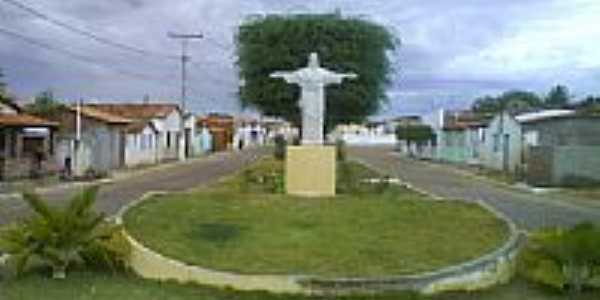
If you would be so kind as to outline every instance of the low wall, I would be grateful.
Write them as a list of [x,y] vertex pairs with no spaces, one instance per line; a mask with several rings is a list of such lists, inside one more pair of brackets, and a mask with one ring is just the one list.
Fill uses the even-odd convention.
[[[435,294],[448,291],[470,291],[484,289],[499,284],[508,282],[512,277],[516,269],[516,259],[520,245],[523,240],[514,223],[499,212],[482,202],[480,204],[508,224],[510,232],[510,238],[501,248],[485,256],[463,264],[449,267],[433,272],[411,276],[405,276],[374,278],[353,278],[325,279],[313,276],[295,275],[245,275],[216,271],[183,263],[163,256],[147,248],[126,233],[132,247],[130,265],[134,272],[143,278],[163,280],[175,280],[181,282],[189,282],[220,287],[227,287],[239,290],[261,290],[278,293],[307,294],[342,294],[363,293],[368,294],[395,291],[415,291],[425,294]],[[149,193],[138,201],[123,208],[117,217],[117,222],[122,224],[124,214],[130,209],[145,200],[165,193]]]

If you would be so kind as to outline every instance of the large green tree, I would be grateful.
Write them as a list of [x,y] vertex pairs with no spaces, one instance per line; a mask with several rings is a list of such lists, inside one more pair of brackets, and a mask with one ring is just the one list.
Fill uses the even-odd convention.
[[512,90],[504,93],[497,97],[487,96],[475,100],[472,106],[472,110],[479,113],[497,113],[502,111],[517,112],[522,112],[541,108],[545,105],[543,101],[536,93],[520,90]]
[[548,108],[562,108],[566,107],[569,103],[571,96],[569,90],[566,86],[560,85],[556,85],[558,86],[553,87],[549,93],[545,100],[545,106]]
[[361,18],[347,18],[337,14],[322,14],[318,15],[271,15],[257,19],[250,20],[241,25],[237,37],[238,66],[241,80],[245,83],[240,87],[239,93],[241,104],[245,107],[254,107],[266,115],[280,116],[299,125],[300,111],[298,104],[300,93],[299,88],[279,80],[273,80],[269,76],[272,72],[280,70],[293,70],[306,66],[308,57],[311,52],[318,52],[323,67],[340,72],[353,72],[359,75],[358,79],[344,82],[342,86],[331,86],[327,88],[327,99],[325,120],[327,128],[331,128],[340,123],[364,121],[368,116],[374,114],[386,101],[386,87],[389,82],[392,69],[389,53],[395,49],[398,43],[394,36],[384,27]]

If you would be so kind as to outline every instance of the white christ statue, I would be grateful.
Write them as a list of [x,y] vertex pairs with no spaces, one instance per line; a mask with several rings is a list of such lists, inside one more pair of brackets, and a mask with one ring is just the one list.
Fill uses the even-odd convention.
[[302,145],[319,145],[323,144],[324,138],[325,89],[326,86],[332,84],[341,84],[343,80],[347,78],[353,79],[358,76],[352,73],[346,74],[335,73],[320,67],[318,53],[310,53],[308,66],[293,72],[276,72],[271,74],[271,78],[283,78],[287,83],[296,84],[301,87],[301,98],[299,102],[299,106],[302,114]]

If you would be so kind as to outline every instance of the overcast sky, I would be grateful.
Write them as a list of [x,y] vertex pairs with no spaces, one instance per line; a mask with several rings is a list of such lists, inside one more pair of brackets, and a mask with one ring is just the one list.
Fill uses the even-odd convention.
[[[0,66],[12,91],[24,99],[50,87],[59,97],[69,100],[79,99],[106,101],[141,101],[146,93],[153,99],[174,100],[179,99],[179,64],[172,56],[179,55],[180,45],[167,37],[167,32],[204,33],[205,39],[191,42],[190,50],[194,63],[190,68],[190,108],[197,112],[216,111],[236,112],[238,107],[235,95],[239,83],[234,66],[235,56],[233,37],[237,26],[248,16],[269,13],[316,13],[333,12],[338,7],[344,15],[361,16],[386,26],[403,40],[403,46],[393,56],[396,66],[393,86],[389,88],[390,104],[382,110],[381,115],[424,113],[440,107],[455,108],[466,107],[476,96],[499,93],[507,89],[518,88],[544,93],[553,85],[560,83],[568,85],[577,97],[600,93],[600,0],[447,0],[443,1],[395,0],[195,0],[124,0],[100,1],[78,0],[0,0]],[[103,44],[55,25],[14,6],[14,2],[22,3],[66,24],[94,33],[103,38],[149,52],[142,54]],[[45,49],[8,35],[5,31],[14,32],[55,48],[68,51],[68,55]]]

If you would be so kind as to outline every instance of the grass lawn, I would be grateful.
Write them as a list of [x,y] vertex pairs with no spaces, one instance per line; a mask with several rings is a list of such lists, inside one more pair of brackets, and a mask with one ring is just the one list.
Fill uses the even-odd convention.
[[[41,275],[32,274],[20,279],[0,280],[0,299],[15,300],[139,300],[272,300],[314,300],[341,299],[334,297],[314,297],[283,295],[277,295],[261,292],[239,292],[222,290],[206,287],[190,285],[181,285],[169,282],[163,283],[145,280],[126,275],[111,275],[100,273],[70,273],[68,280],[51,280]],[[557,294],[528,284],[522,281],[517,281],[510,285],[499,287],[486,292],[476,293],[466,293],[442,295],[430,298],[418,296],[410,293],[403,293],[375,296],[354,296],[340,298],[347,300],[492,300],[560,300],[567,298],[563,295]],[[600,299],[600,293],[588,293],[574,299],[583,300]]]
[[[126,227],[133,236],[155,251],[189,263],[219,270],[250,274],[303,274],[330,277],[350,276],[355,277],[370,277],[411,274],[434,270],[478,257],[497,248],[506,240],[508,233],[505,224],[477,205],[458,202],[434,202],[415,192],[397,187],[390,187],[377,193],[365,190],[332,198],[310,199],[259,192],[240,193],[236,188],[240,176],[227,180],[222,186],[189,194],[175,194],[152,199],[132,210],[125,216]],[[270,169],[274,167],[272,162],[266,161],[252,169]],[[257,185],[245,190],[257,191]],[[372,175],[363,170],[361,175]],[[352,168],[362,168],[356,164]]]

